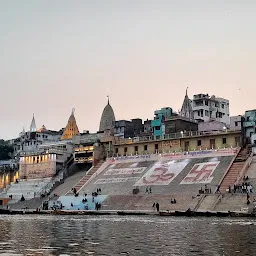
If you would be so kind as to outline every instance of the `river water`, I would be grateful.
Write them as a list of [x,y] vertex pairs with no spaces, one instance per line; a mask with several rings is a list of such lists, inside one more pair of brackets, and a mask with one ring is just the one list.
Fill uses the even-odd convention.
[[36,215],[7,216],[2,215],[0,218],[0,256],[5,255],[107,255],[179,255],[256,255],[256,220],[252,219],[224,218],[189,218],[149,216],[147,217],[125,216],[34,216]]

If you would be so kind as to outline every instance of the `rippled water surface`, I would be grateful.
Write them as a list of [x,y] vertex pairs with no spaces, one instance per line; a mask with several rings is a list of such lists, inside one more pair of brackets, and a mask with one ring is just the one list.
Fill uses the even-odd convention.
[[0,255],[248,255],[256,255],[256,220],[252,219],[204,218],[183,218],[150,216],[146,217],[93,216],[27,216],[2,216],[0,218]]

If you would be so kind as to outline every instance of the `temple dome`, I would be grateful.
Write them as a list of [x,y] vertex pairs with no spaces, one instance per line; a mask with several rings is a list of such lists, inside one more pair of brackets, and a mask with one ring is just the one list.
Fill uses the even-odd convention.
[[113,109],[110,104],[108,99],[108,102],[104,109],[101,117],[99,130],[100,132],[104,132],[104,131],[112,129],[114,127],[115,117]]
[[45,126],[44,125],[36,132],[42,132],[40,133],[45,132],[47,131],[47,130]]

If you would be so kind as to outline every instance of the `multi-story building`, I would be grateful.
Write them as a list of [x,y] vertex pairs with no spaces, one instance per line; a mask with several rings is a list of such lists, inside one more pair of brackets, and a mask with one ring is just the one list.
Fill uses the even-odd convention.
[[174,116],[174,117],[167,119],[164,121],[165,127],[165,134],[169,134],[182,132],[197,131],[198,129],[198,123],[187,118],[180,116]]
[[251,141],[252,136],[256,133],[256,109],[253,110],[250,110],[246,111],[244,116],[243,127],[245,139],[246,139],[249,144]]
[[122,138],[134,137],[135,136],[134,129],[134,123],[133,125],[132,121],[124,120],[119,120],[114,122],[114,136]]
[[169,152],[171,153],[178,152],[204,150],[217,149],[232,148],[241,146],[241,131],[228,131],[226,132],[210,133],[196,132],[176,133],[168,135],[163,135],[158,139],[154,136],[137,138],[131,139],[122,139],[117,141],[113,141],[113,150],[115,156],[126,156],[147,154],[158,153],[165,153]]
[[147,120],[144,121],[143,128],[143,135],[147,136],[151,136],[153,132],[152,125],[151,126],[152,120],[147,119]]
[[34,115],[30,126],[30,130],[26,133],[24,129],[20,134],[20,136],[16,139],[10,141],[10,144],[13,145],[14,149],[14,157],[18,156],[22,152],[28,153],[29,152],[37,152],[40,145],[47,143],[56,142],[60,140],[62,135],[62,130],[58,131],[47,130],[45,126],[43,125],[38,131],[36,128],[35,120]]
[[172,108],[168,107],[165,107],[155,111],[154,114],[155,115],[154,120],[151,121],[152,131],[153,129],[153,135],[156,136],[161,136],[165,134],[165,126],[164,121],[167,119],[171,118],[172,116],[176,116],[177,114],[173,112]]
[[230,123],[229,101],[229,100],[226,99],[213,96],[209,96],[208,94],[198,94],[193,96],[192,105],[193,110],[194,114],[194,119],[198,122],[216,121],[225,123],[227,125],[231,124]]
[[243,124],[243,118],[244,120],[243,116],[239,115],[237,116],[231,116],[230,119],[230,127],[229,125],[230,130],[242,130]]
[[136,119],[131,119],[131,121],[133,125],[134,132],[134,136],[136,137],[141,135],[144,129],[143,122],[142,124],[142,119],[138,118],[134,118]]

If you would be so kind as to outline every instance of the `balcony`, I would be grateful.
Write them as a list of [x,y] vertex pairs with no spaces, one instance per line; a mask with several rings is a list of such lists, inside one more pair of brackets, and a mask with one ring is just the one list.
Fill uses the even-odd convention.
[[152,127],[161,126],[161,119],[156,119],[151,121],[151,125]]
[[248,122],[244,122],[243,125],[245,127],[252,127],[256,126],[255,122],[251,121],[246,121]]

